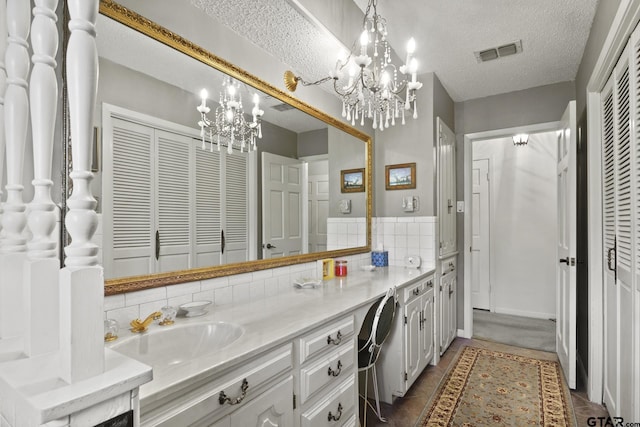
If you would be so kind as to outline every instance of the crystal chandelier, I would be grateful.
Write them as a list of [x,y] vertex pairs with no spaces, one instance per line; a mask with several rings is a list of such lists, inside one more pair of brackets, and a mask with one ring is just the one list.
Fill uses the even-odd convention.
[[527,134],[517,134],[512,137],[512,139],[514,146],[522,146],[527,145],[529,137],[529,135]]
[[[363,21],[363,31],[349,54],[342,52],[339,56],[334,69],[328,76],[314,82],[307,82],[290,71],[285,72],[284,79],[286,88],[293,93],[299,81],[303,86],[316,85],[332,80],[335,92],[339,95],[342,101],[342,115],[353,125],[359,120],[363,126],[365,116],[373,121],[373,128],[381,131],[395,124],[397,118],[405,125],[405,112],[413,107],[413,119],[417,118],[416,92],[423,85],[415,79],[418,66],[417,61],[413,56],[416,41],[412,38],[408,41],[406,63],[398,67],[391,62],[391,49],[387,40],[387,20],[377,13],[377,0],[369,0]],[[345,85],[346,76],[344,70],[348,70],[348,80]]]
[[245,117],[242,100],[240,83],[229,77],[223,81],[218,106],[215,111],[215,116],[211,120],[207,116],[211,109],[205,104],[209,94],[206,89],[202,89],[200,95],[202,102],[197,108],[202,117],[198,123],[202,140],[202,148],[205,149],[206,136],[208,136],[212,151],[215,144],[220,152],[220,147],[226,145],[228,154],[232,154],[233,146],[238,146],[241,152],[257,150],[256,139],[262,138],[261,121],[264,111],[259,109],[259,97],[256,92],[253,97],[252,121],[248,122]]

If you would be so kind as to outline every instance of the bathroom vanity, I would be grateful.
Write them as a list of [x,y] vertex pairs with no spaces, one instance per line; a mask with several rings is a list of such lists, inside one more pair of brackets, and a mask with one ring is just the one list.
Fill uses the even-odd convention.
[[[166,426],[173,425],[220,426],[261,425],[261,421],[274,420],[283,426],[357,425],[358,395],[356,338],[367,310],[391,287],[397,286],[398,303],[393,333],[381,352],[394,356],[378,362],[380,388],[386,392],[397,394],[392,378],[408,389],[412,381],[430,361],[434,351],[434,268],[408,269],[400,267],[386,267],[372,272],[352,271],[347,277],[332,279],[312,289],[291,289],[273,296],[242,304],[215,307],[205,316],[187,319],[179,318],[173,326],[163,327],[153,324],[145,335],[124,336],[110,346],[116,350],[127,347],[126,353],[153,366],[154,379],[140,388],[141,426]],[[242,330],[238,338],[221,338],[221,348],[203,352],[196,343],[187,343],[188,337],[175,341],[179,351],[154,349],[153,334],[168,334],[171,328],[184,328],[182,336],[187,336],[202,324],[222,325],[229,324]],[[405,371],[412,371],[412,379],[405,379]],[[130,340],[138,341],[131,347]]]

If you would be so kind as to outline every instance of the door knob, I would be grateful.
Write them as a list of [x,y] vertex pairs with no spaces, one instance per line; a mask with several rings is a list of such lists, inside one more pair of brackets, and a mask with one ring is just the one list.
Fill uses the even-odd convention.
[[276,246],[269,243],[267,243],[265,247],[268,249],[272,249],[276,248]]
[[565,264],[569,265],[569,257],[565,257],[567,258],[563,258],[558,261],[561,263],[567,263]]

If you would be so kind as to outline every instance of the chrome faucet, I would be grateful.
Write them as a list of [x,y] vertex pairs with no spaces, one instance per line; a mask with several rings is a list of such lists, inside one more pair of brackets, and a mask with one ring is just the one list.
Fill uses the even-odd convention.
[[162,315],[162,313],[157,311],[152,313],[142,322],[138,317],[130,322],[131,331],[135,333],[141,333],[146,331],[148,326],[154,320],[159,319]]

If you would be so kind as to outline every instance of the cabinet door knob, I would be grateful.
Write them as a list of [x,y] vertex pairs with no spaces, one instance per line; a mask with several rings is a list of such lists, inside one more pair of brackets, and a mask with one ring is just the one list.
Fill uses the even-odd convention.
[[415,288],[413,291],[413,295],[417,296],[418,295],[420,294],[420,290],[419,288]]
[[234,398],[228,397],[224,391],[221,391],[219,395],[219,404],[222,405],[226,403],[230,405],[236,405],[242,402],[246,396],[249,387],[247,379],[245,378],[242,383],[241,388],[241,393],[238,397]]

